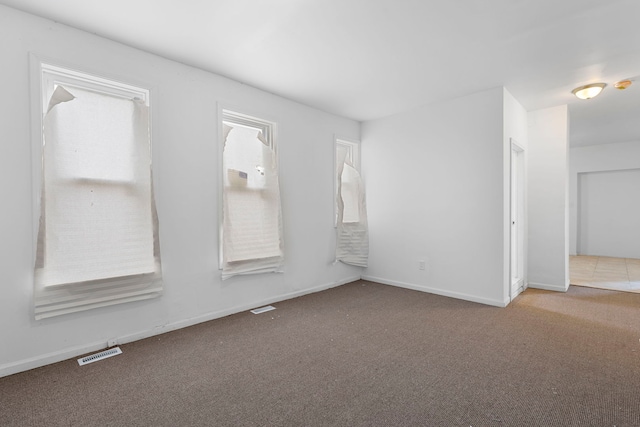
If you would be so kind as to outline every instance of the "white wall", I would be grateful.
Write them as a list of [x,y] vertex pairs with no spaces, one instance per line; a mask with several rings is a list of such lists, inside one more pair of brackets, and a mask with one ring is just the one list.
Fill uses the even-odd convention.
[[528,117],[529,128],[528,142],[528,282],[531,287],[561,291],[567,291],[569,284],[568,255],[569,251],[568,198],[568,114],[567,105],[529,112]]
[[[0,144],[0,193],[2,197],[0,222],[0,376],[103,348],[111,337],[125,342],[283,299],[358,279],[362,269],[333,263],[335,238],[333,223],[333,135],[337,134],[354,139],[359,139],[359,123],[324,113],[215,75],[130,48],[108,40],[0,6],[0,74],[4,86],[0,100],[0,116],[2,120],[2,140]],[[93,310],[35,322],[32,316],[33,221],[28,52],[112,77],[118,77],[152,86],[153,148],[155,190],[159,218],[165,292],[161,298]],[[217,260],[217,190],[219,172],[217,110],[219,102],[251,114],[277,120],[279,127],[279,150],[286,258],[285,273],[236,278],[221,283]]]
[[[630,142],[608,144],[571,148],[570,155],[570,252],[573,256],[581,249],[584,254],[640,258],[640,243],[637,238],[640,234],[639,226],[640,198],[636,196],[640,190],[631,180],[636,179],[640,163],[640,140]],[[585,221],[578,221],[579,207],[579,182],[580,176],[588,178],[589,174],[593,179],[604,180],[610,190],[608,196],[614,196],[621,191],[620,197],[611,200],[612,203],[624,203],[620,210],[610,211],[609,203],[602,199],[605,210],[599,211],[592,210],[589,222],[592,226],[590,233],[596,236],[601,236],[600,243],[592,240],[588,248],[583,245],[578,248],[578,228],[581,222],[586,227]],[[608,223],[607,230],[603,227]]]
[[[505,92],[502,87],[431,105],[399,115],[363,123],[362,130],[363,175],[366,186],[370,233],[370,261],[363,277],[376,281],[494,305],[505,305],[508,251],[505,255],[505,208],[505,200],[505,172],[509,166],[505,164],[506,142],[503,115]],[[517,126],[524,112],[514,107],[508,126]],[[419,260],[426,262],[425,270],[419,270]],[[509,99],[509,106],[516,101]]]

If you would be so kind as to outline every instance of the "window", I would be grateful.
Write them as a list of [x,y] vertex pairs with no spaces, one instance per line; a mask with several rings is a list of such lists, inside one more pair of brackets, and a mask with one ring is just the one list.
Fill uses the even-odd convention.
[[366,267],[368,262],[368,226],[366,210],[364,187],[360,175],[359,142],[336,139],[335,146],[336,157],[335,162],[335,217],[337,234],[336,249],[336,259],[345,263],[362,267]]
[[222,114],[223,141],[222,168],[222,218],[220,230],[220,246],[222,275],[223,279],[239,274],[253,274],[267,272],[281,272],[284,263],[280,199],[277,160],[274,136],[275,124],[264,120],[223,109]]
[[35,318],[39,319],[109,305],[159,296],[162,290],[157,218],[152,189],[148,90],[45,63],[37,62],[42,100],[39,115],[42,131],[37,148],[41,158],[39,198],[39,219],[34,280]]
[[[340,195],[338,184],[340,182],[341,186],[354,187],[348,182],[342,182],[341,174],[343,173],[345,164],[347,164],[359,172],[360,168],[359,143],[355,141],[336,138],[335,143],[335,149],[334,198],[335,202],[334,207],[334,225],[337,226],[338,218]],[[347,200],[348,204],[346,208],[348,212],[352,212],[354,207],[353,205],[348,203],[352,198]],[[349,190],[349,188],[345,188],[345,192]]]

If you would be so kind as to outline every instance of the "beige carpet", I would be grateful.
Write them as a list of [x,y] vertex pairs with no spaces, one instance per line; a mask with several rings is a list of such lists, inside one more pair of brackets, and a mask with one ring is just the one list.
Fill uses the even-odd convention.
[[571,286],[567,294],[528,289],[507,308],[499,308],[368,282],[361,281],[276,304],[277,310],[257,315],[246,312],[121,346],[124,354],[81,367],[74,359],[0,379],[0,426],[9,426],[493,426],[640,426],[640,295]]
[[619,258],[591,256],[570,256],[570,281],[571,285],[585,286],[597,288],[631,292],[640,292],[640,259]]

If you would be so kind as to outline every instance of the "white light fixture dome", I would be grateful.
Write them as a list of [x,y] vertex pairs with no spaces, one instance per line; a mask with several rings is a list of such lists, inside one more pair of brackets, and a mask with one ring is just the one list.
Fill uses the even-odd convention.
[[606,83],[595,83],[581,86],[573,90],[572,93],[577,97],[581,99],[590,99],[596,96],[606,87]]

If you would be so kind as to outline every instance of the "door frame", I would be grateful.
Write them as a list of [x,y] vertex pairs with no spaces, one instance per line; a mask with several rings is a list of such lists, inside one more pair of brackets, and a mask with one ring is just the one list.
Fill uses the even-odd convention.
[[510,166],[509,189],[509,226],[510,234],[509,239],[510,243],[509,260],[509,297],[511,302],[519,294],[526,289],[527,285],[525,278],[525,227],[526,223],[525,200],[526,195],[525,178],[525,148],[514,139],[510,137]]

